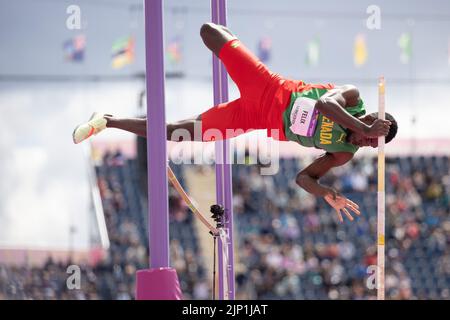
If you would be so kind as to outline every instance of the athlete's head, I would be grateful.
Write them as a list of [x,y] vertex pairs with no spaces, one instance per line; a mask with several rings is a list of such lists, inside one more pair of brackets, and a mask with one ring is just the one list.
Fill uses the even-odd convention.
[[[369,146],[376,148],[378,145],[378,138],[374,137],[367,137],[359,133],[351,132],[351,133],[348,139],[350,143],[360,147]],[[396,136],[398,128],[397,123],[394,117],[390,113],[385,113],[385,119],[390,121],[391,123],[390,127],[389,132],[385,139],[385,142],[388,143]],[[358,119],[367,124],[370,125],[378,118],[378,111],[364,116]]]

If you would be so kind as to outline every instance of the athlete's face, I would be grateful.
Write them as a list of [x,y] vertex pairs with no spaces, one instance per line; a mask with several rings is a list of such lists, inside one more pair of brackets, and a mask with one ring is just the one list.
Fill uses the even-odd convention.
[[350,135],[349,140],[350,143],[359,147],[363,147],[368,146],[375,148],[378,146],[378,138],[367,137],[363,135],[356,133],[355,134],[354,132]]
[[[374,137],[367,137],[361,134],[353,132],[350,136],[349,138],[349,142],[359,147],[363,147],[368,146],[375,148],[378,146],[378,138]],[[359,119],[363,122],[369,125],[370,125],[377,119],[369,114]]]

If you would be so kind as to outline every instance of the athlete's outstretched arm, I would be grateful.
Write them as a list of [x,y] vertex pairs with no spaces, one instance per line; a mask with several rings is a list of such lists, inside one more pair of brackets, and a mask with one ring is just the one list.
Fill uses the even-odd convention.
[[341,88],[331,90],[325,94],[317,101],[316,106],[318,111],[333,121],[353,131],[369,137],[376,137],[388,134],[389,130],[390,122],[386,120],[377,119],[370,126],[348,113],[344,108],[348,106],[355,106],[358,102],[359,96],[359,92],[357,88],[350,85],[348,85]]
[[337,191],[330,187],[320,184],[318,180],[333,167],[341,166],[353,158],[353,154],[346,152],[340,152],[338,153],[327,153],[317,159],[297,175],[296,182],[301,188],[317,196],[324,197],[327,202],[335,209],[339,220],[343,222],[341,211],[347,216],[350,221],[354,220],[347,208],[359,215],[358,205],[354,203],[337,192]]
[[301,187],[307,191],[317,196],[325,197],[327,195],[333,195],[335,192],[335,190],[329,187],[320,184],[318,181],[322,176],[324,176],[331,168],[343,165],[347,162],[353,158],[353,154],[348,152],[340,152],[338,153],[326,153],[313,161],[311,164],[297,174],[296,183]]

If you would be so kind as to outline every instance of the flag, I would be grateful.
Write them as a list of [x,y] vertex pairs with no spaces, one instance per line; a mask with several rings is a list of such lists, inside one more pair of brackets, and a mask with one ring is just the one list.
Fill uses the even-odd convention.
[[409,33],[402,33],[398,40],[398,47],[399,45],[401,51],[400,56],[400,60],[402,64],[409,64],[410,60],[411,60],[412,48],[412,41],[411,34]]
[[450,39],[449,37],[448,44],[448,64],[450,67]]
[[112,50],[112,67],[115,69],[119,69],[129,64],[133,63],[134,59],[135,45],[134,36],[127,36],[129,37],[124,37],[117,40],[113,43]]
[[86,45],[86,40],[85,35],[81,34],[80,34],[68,40],[63,43],[64,57],[66,61],[77,62],[81,62],[84,60],[84,56]]
[[258,48],[257,53],[258,57],[263,63],[267,63],[270,61],[271,55],[272,44],[272,40],[270,37],[266,36],[262,38],[261,38],[258,43]]
[[357,34],[355,38],[354,45],[354,62],[355,66],[360,67],[364,65],[367,61],[368,56],[368,52],[366,43],[366,39],[364,34]]
[[168,44],[166,50],[166,56],[169,63],[175,65],[179,64],[182,60],[182,55],[181,42],[180,37],[176,36],[178,37],[173,38]]
[[309,66],[317,66],[319,62],[320,54],[320,44],[318,36],[315,37],[315,38],[311,40],[307,43],[306,54],[306,64]]

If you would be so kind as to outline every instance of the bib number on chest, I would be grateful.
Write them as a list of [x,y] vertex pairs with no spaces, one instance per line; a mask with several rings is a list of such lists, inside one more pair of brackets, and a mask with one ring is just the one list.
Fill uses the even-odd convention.
[[294,133],[301,136],[309,137],[313,136],[315,129],[317,124],[318,112],[315,107],[316,100],[310,98],[304,97],[298,97],[295,101],[290,115],[291,125],[290,130]]

